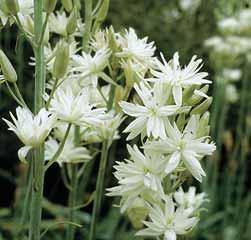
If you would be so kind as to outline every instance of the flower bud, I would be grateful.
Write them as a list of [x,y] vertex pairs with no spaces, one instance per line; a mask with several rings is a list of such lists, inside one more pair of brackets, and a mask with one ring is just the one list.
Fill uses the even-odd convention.
[[73,6],[72,0],[61,0],[61,2],[66,11],[69,12],[72,10]]
[[97,14],[96,19],[97,22],[103,22],[105,19],[106,18],[109,7],[110,0],[104,0]]
[[5,79],[8,81],[13,83],[17,81],[17,75],[15,70],[11,63],[7,57],[1,49],[0,52],[0,64],[2,71],[3,74]]
[[132,206],[127,210],[127,212],[128,216],[134,228],[138,229],[142,228],[143,224],[142,221],[145,220],[149,212],[149,211],[145,203],[142,199],[138,198],[133,202]]
[[209,124],[209,119],[210,115],[208,111],[206,111],[201,117],[199,121],[199,126],[197,132],[197,137],[201,137],[209,135],[210,127],[208,124]]
[[67,43],[63,42],[58,46],[58,47],[55,60],[53,67],[53,76],[57,79],[63,78],[65,74],[66,74],[68,66],[69,60],[69,46]]
[[[194,94],[188,99],[187,103],[192,106],[193,106],[199,103],[203,98],[203,96],[198,94]],[[210,85],[206,85],[199,90],[199,91],[204,94],[206,94],[208,92],[209,86]]]
[[44,0],[44,11],[49,14],[50,12],[51,14],[54,10],[56,6],[57,2],[57,0]]
[[6,15],[10,14],[9,13],[8,6],[7,8],[6,2],[7,1],[4,0],[0,1],[0,10]]
[[115,107],[116,111],[119,111],[120,109],[120,107],[118,103],[122,100],[123,100],[124,94],[124,88],[121,86],[117,86],[115,92],[115,103],[116,103]]
[[66,28],[66,32],[67,30],[68,35],[70,35],[74,33],[77,27],[77,11],[75,7],[74,8],[71,13],[69,17],[68,22]]
[[133,87],[134,83],[135,83],[134,74],[132,67],[132,65],[131,61],[128,61],[128,62],[124,64],[124,71],[126,82],[126,86],[129,87]]
[[190,114],[192,115],[195,114],[203,114],[207,111],[211,104],[213,99],[214,98],[210,97],[209,98],[205,100],[200,104],[192,110]]
[[187,102],[193,95],[194,91],[196,88],[197,87],[193,85],[189,87],[184,89],[183,96],[183,102]]
[[19,5],[18,0],[5,0],[5,4],[10,14],[15,15],[20,11],[20,9]]
[[21,17],[21,22],[24,29],[24,30],[32,35],[34,35],[34,22],[31,16],[29,15],[24,16],[22,19]]
[[180,131],[182,131],[185,125],[186,121],[185,115],[186,114],[182,113],[180,114],[179,114],[177,119],[177,123],[176,123],[178,128],[179,128]]

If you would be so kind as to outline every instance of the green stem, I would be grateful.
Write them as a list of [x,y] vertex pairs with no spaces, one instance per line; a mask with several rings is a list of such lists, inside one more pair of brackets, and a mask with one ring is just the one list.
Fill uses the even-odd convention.
[[82,45],[83,51],[86,51],[88,48],[88,44],[90,37],[91,30],[92,24],[92,0],[85,0],[85,31],[84,33]]
[[69,134],[71,128],[71,124],[68,124],[68,126],[65,134],[63,139],[58,148],[56,152],[52,158],[47,164],[44,168],[45,173],[51,165],[56,162],[58,158],[62,152],[66,141]]
[[[78,174],[78,168],[77,164],[72,164],[72,173],[70,187],[69,197],[68,201],[69,213],[69,218],[68,218],[70,222],[75,222],[75,211],[74,207],[76,206],[77,197],[78,181],[77,172]],[[73,225],[69,225],[67,231],[67,235],[66,239],[69,240],[74,240],[75,232],[75,226]]]
[[96,186],[96,190],[95,197],[92,214],[92,218],[90,231],[89,240],[94,240],[96,235],[96,227],[101,206],[103,193],[104,187],[105,171],[107,163],[108,150],[109,146],[108,145],[108,141],[105,140],[102,145],[102,149],[100,163],[98,174],[98,176]]
[[[75,220],[75,212],[74,208],[76,204],[77,198],[78,180],[78,175],[77,177],[78,171],[78,166],[75,164],[70,166],[72,171],[71,172],[70,180],[71,178],[69,193],[68,205],[69,209],[69,221],[74,222]],[[67,235],[66,239],[69,240],[74,240],[75,232],[75,228],[73,225],[69,225],[67,229]],[[74,136],[75,146],[78,146],[81,140],[80,139],[80,127],[78,126],[76,126]]]
[[[40,231],[42,208],[43,189],[44,179],[44,145],[43,145],[34,150],[34,168],[33,177],[32,196],[30,212],[29,240],[40,240]],[[36,46],[35,51],[36,66],[35,67],[35,86],[34,111],[36,115],[44,105],[43,97],[45,89],[45,71],[44,54],[44,50],[43,43]],[[41,35],[43,23],[43,0],[34,0],[34,24],[35,40],[36,44],[38,44]]]
[[27,223],[29,205],[31,197],[32,182],[33,176],[32,177],[33,171],[33,166],[34,162],[32,158],[30,164],[29,162],[27,177],[27,187],[24,189],[26,190],[25,192],[24,201],[22,207],[22,212],[20,221],[20,225],[17,230],[16,235],[17,237],[20,233],[21,234],[22,227]]
[[45,20],[43,24],[42,31],[39,42],[39,45],[41,45],[44,39],[44,36],[46,29],[49,17],[49,15],[47,12]]
[[58,79],[55,79],[51,92],[49,98],[46,103],[46,107],[47,109],[50,105],[50,103],[55,92],[58,86]]

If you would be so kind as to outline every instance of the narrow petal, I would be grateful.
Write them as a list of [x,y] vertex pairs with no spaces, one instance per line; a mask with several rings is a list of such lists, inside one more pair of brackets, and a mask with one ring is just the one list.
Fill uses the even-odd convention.
[[177,151],[173,153],[170,158],[165,168],[165,173],[168,174],[169,174],[174,171],[177,167],[180,161],[181,156],[180,152]]
[[26,157],[28,153],[32,148],[31,146],[23,146],[25,147],[21,147],[18,151],[18,156],[20,161],[24,163],[27,163]]

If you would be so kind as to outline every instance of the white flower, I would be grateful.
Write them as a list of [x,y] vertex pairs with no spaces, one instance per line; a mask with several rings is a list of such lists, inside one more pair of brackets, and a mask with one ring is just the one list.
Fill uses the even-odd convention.
[[[63,163],[77,163],[89,161],[92,158],[87,148],[80,146],[75,146],[73,138],[67,138],[67,139],[64,146],[62,151],[57,160],[57,162],[61,168]],[[57,151],[59,147],[59,145],[58,141],[57,141],[51,137],[45,142],[45,160],[47,161],[51,160]]]
[[97,134],[99,135],[101,139],[114,140],[114,137],[116,137],[115,139],[119,137],[118,130],[119,127],[122,121],[123,121],[122,114],[115,114],[115,112],[111,111],[105,115],[105,117],[102,122],[98,125],[97,126]]
[[106,29],[105,31],[100,30],[95,33],[91,40],[91,44],[90,42],[92,48],[96,51],[102,49],[108,49],[109,44],[108,37],[107,38],[108,32],[110,30]]
[[181,0],[179,1],[181,9],[184,11],[193,11],[197,9],[201,2],[201,0]]
[[224,68],[223,71],[223,77],[227,79],[225,80],[236,82],[234,81],[238,81],[241,77],[242,75],[242,71],[239,69],[234,69]]
[[128,151],[131,157],[131,160],[125,160],[125,162],[121,162],[117,161],[117,165],[113,166],[116,170],[114,174],[118,180],[119,186],[107,189],[110,192],[106,195],[113,196],[122,196],[132,201],[137,197],[145,192],[155,192],[161,195],[163,192],[161,181],[164,176],[163,167],[165,162],[162,154],[151,152],[153,151],[145,151],[144,154],[140,152],[137,146],[132,147],[128,145]]
[[175,105],[167,105],[166,103],[168,95],[164,88],[164,85],[160,83],[156,83],[152,89],[147,85],[142,82],[139,85],[135,84],[134,87],[137,93],[141,99],[144,105],[130,103],[123,101],[119,103],[123,111],[128,115],[137,118],[132,122],[130,123],[124,131],[125,132],[130,132],[130,133],[127,139],[129,140],[146,131],[148,137],[152,136],[155,138],[165,138],[166,134],[164,124],[165,119],[169,116],[175,115],[179,112],[185,111],[189,110],[189,107],[182,107]]
[[196,138],[196,132],[198,127],[196,124],[196,118],[193,114],[188,123],[182,134],[175,123],[173,127],[170,122],[166,121],[166,130],[168,135],[167,139],[161,141],[149,143],[150,144],[144,147],[157,151],[170,154],[170,158],[167,163],[165,169],[166,174],[173,172],[178,166],[182,161],[186,167],[197,180],[201,182],[202,180],[202,176],[206,175],[200,164],[199,159],[200,159],[207,155],[211,155],[216,149],[215,145],[206,141],[207,137]]
[[95,87],[97,87],[98,79],[100,77],[107,81],[107,78],[109,78],[103,71],[108,64],[108,61],[110,56],[110,52],[108,49],[104,48],[99,50],[92,57],[92,55],[88,53],[82,52],[82,56],[80,56],[76,55],[72,57],[73,63],[73,67],[72,71],[77,72],[78,72],[78,77],[84,79],[82,80],[87,81],[87,84],[91,84]]
[[158,59],[156,62],[158,69],[151,71],[155,78],[151,80],[157,80],[169,83],[172,87],[172,92],[174,100],[177,105],[182,105],[182,89],[192,85],[200,85],[206,83],[212,83],[204,78],[208,75],[206,72],[199,72],[202,66],[200,58],[196,60],[197,56],[193,56],[188,65],[183,68],[181,68],[179,61],[179,55],[176,51],[172,59],[168,64],[161,53],[161,57],[163,62],[162,64]]
[[33,14],[34,10],[34,1],[32,0],[18,0],[20,9],[20,13],[26,15]]
[[89,104],[89,99],[90,99],[87,88],[85,89],[76,96],[75,97],[70,87],[65,90],[57,89],[50,104],[49,108],[51,112],[55,113],[60,120],[70,123],[78,125],[92,124],[96,124],[100,122],[100,118],[103,118],[104,109],[98,108],[100,109],[93,109],[93,105]]
[[61,12],[56,12],[56,14],[52,13],[50,14],[49,21],[49,26],[50,32],[53,32],[63,36],[67,36],[66,25],[67,27],[68,19],[65,12],[63,11]]
[[204,193],[196,194],[196,188],[192,186],[191,188],[190,186],[187,192],[184,192],[181,186],[173,195],[175,200],[178,205],[178,206],[183,208],[192,214],[201,207],[201,206],[206,200],[206,194]]
[[145,65],[151,66],[152,65],[153,57],[156,47],[154,46],[154,42],[147,43],[148,39],[148,37],[142,38],[144,39],[139,39],[134,29],[130,27],[128,32],[126,29],[126,32],[124,36],[119,35],[118,40],[121,46],[122,50],[122,51],[116,54],[118,57],[127,58],[142,64]]
[[144,225],[148,228],[141,230],[136,233],[137,236],[156,237],[163,236],[165,240],[176,240],[177,235],[183,235],[190,231],[198,222],[198,218],[194,217],[190,217],[183,208],[175,208],[174,202],[170,196],[166,196],[164,206],[157,204],[153,204],[153,206],[150,206],[149,221],[143,221]]
[[218,24],[219,29],[224,32],[227,31],[225,32],[230,32],[232,33],[238,30],[240,24],[239,23],[236,18],[231,17],[230,18],[226,18],[221,20]]
[[51,114],[43,108],[39,112],[38,114],[34,116],[29,109],[25,108],[17,107],[16,112],[17,118],[14,117],[12,113],[10,113],[13,123],[5,119],[3,119],[7,124],[9,126],[9,130],[14,132],[23,143],[26,146],[19,149],[18,153],[20,160],[24,161],[26,156],[28,152],[31,148],[35,148],[41,145],[45,140],[49,134],[55,123],[55,116]]

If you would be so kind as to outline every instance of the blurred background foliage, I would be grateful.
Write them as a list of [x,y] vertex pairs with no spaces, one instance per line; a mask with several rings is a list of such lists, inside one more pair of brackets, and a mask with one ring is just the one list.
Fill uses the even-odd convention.
[[[213,157],[204,160],[207,176],[200,190],[206,192],[210,201],[206,205],[207,210],[203,213],[200,225],[191,235],[191,239],[224,240],[251,240],[251,206],[250,175],[251,95],[251,1],[246,0],[111,0],[109,13],[105,25],[113,25],[116,31],[122,30],[129,27],[133,27],[141,37],[148,36],[169,59],[175,51],[179,51],[182,62],[188,61],[195,54],[204,59],[203,70],[208,71],[213,83],[211,90],[214,98],[214,102],[211,109],[211,134],[217,145],[217,152]],[[0,127],[0,186],[1,190],[0,203],[0,239],[14,239],[14,232],[20,218],[24,193],[26,167],[18,162],[16,154],[19,143],[14,135],[8,132],[2,121]],[[32,102],[33,90],[33,82],[32,67],[28,64],[31,55],[31,51],[21,35],[17,31],[14,26],[0,31],[0,47],[4,49],[15,66],[18,73],[20,87],[28,101]],[[47,217],[42,226],[45,229],[53,223],[55,219],[59,221],[67,218],[67,211],[64,206],[67,201],[67,191],[63,185],[58,167],[54,167],[47,172],[45,185],[44,214]],[[130,240],[135,238],[128,218],[120,215],[119,209],[111,206],[117,203],[106,198],[98,231],[98,239]],[[96,172],[96,163],[92,162],[87,170],[88,174],[82,180],[82,188],[80,188],[79,199],[84,198],[88,202],[91,198],[94,187]],[[13,110],[16,106],[4,88],[0,88],[0,111],[1,117],[5,117],[9,110]],[[90,205],[77,211],[78,221],[85,226],[79,230],[79,236],[85,236],[90,222]],[[116,142],[110,153],[110,166],[115,159],[124,157],[124,149],[121,142]],[[53,225],[45,239],[62,239],[63,225]],[[113,183],[111,165],[107,175],[107,186]],[[229,24],[228,18],[237,20],[237,25]]]

